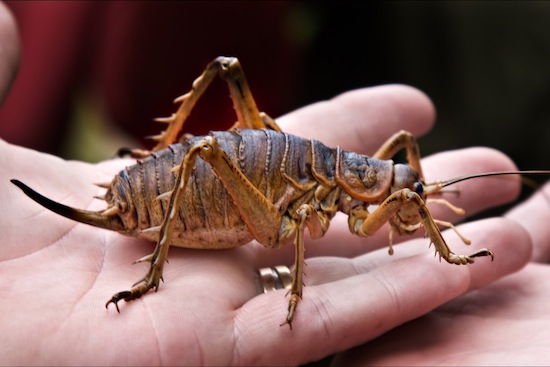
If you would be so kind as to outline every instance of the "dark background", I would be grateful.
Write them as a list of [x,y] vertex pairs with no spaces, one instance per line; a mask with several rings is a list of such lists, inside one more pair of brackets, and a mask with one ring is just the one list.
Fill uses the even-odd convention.
[[[314,8],[322,24],[310,49],[308,65],[313,68],[306,78],[307,96],[315,100],[329,97],[333,92],[362,86],[396,82],[410,84],[426,92],[434,102],[438,113],[437,124],[433,132],[420,141],[424,154],[449,149],[478,145],[495,147],[511,156],[521,168],[548,168],[550,131],[550,2],[402,2],[384,2],[358,6],[351,4],[325,4]],[[316,77],[331,66],[330,82],[326,84]]]
[[[438,112],[437,124],[432,133],[420,140],[423,155],[443,150],[478,145],[493,147],[508,153],[522,169],[547,168],[550,149],[550,2],[330,2],[8,2],[19,21],[23,50],[22,65],[12,93],[0,111],[0,136],[8,141],[66,157],[80,157],[81,144],[67,148],[79,109],[91,112],[136,138],[157,133],[162,127],[151,122],[152,118],[171,114],[173,98],[186,92],[207,63],[217,55],[235,55],[241,60],[260,108],[275,117],[307,104],[332,97],[347,90],[386,83],[406,83],[423,90],[433,100]],[[194,134],[228,127],[235,121],[225,87],[220,81],[198,106],[189,128]]]

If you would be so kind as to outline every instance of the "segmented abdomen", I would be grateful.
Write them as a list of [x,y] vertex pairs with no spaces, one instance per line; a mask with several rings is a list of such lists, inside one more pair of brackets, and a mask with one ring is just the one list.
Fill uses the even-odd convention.
[[[354,206],[378,202],[388,195],[393,176],[393,162],[389,160],[380,160],[352,152],[330,148],[317,141],[270,130],[244,130],[211,133],[217,140],[219,145],[255,187],[278,208],[281,214],[295,220],[296,210],[301,204],[311,204],[314,210],[323,211],[329,220],[338,209],[346,213]],[[248,242],[253,239],[231,197],[209,164],[198,157],[181,201],[178,205],[178,213],[171,236],[172,245],[191,248],[231,248]],[[172,168],[180,164],[191,147],[204,137],[194,137],[159,151],[120,172],[115,178],[107,195],[109,205],[121,207],[120,215],[128,234],[157,241],[159,232],[145,230],[162,225],[168,201],[156,199],[159,195],[172,190],[176,174],[171,172]],[[341,191],[346,193],[345,205],[339,205]],[[322,184],[323,190],[316,190]]]
[[[220,146],[237,165],[258,190],[274,203],[278,202],[291,184],[284,178],[283,173],[302,184],[316,182],[311,173],[312,156],[311,141],[302,138],[269,130],[239,130],[226,132],[215,132],[211,133],[218,141]],[[177,246],[205,248],[205,244],[212,248],[224,248],[233,247],[253,240],[233,201],[210,166],[199,157],[196,161],[183,200],[180,204],[172,244]],[[179,164],[192,145],[199,141],[202,137],[194,137],[184,142],[159,151],[120,172],[111,191],[116,192],[125,192],[129,210],[122,218],[135,235],[153,240],[157,239],[157,232],[140,232],[148,228],[161,225],[167,206],[167,200],[156,200],[157,196],[172,189],[176,176],[170,170]],[[284,213],[288,205],[288,200],[282,200],[280,211]],[[300,190],[294,189],[294,197],[300,197]]]

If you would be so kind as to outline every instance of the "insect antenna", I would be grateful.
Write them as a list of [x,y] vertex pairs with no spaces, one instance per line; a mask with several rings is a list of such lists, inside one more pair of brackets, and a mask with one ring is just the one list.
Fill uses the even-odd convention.
[[[550,170],[527,170],[525,171],[502,171],[483,173],[474,174],[461,176],[451,179],[443,181],[438,181],[431,183],[425,184],[424,190],[427,195],[434,194],[441,192],[443,188],[457,183],[463,181],[476,178],[489,177],[493,176],[516,175],[550,175]],[[523,182],[528,185],[532,187],[537,185],[531,180],[526,180],[522,177]]]

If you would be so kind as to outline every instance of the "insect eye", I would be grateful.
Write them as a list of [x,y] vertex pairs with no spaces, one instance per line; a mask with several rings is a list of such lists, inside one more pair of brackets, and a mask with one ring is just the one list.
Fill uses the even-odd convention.
[[413,189],[418,195],[422,195],[424,190],[423,189],[423,185],[419,182],[415,182],[413,185]]

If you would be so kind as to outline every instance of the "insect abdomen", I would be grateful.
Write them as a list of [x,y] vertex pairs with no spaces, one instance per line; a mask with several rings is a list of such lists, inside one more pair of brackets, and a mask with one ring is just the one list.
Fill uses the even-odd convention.
[[[267,130],[244,129],[225,132],[212,132],[221,148],[256,188],[279,209],[281,215],[294,216],[291,209],[305,203],[315,205],[313,193],[318,185],[333,188],[342,187],[364,197],[363,201],[376,200],[385,192],[391,180],[391,161],[381,161],[353,153],[327,147],[317,141],[312,141],[288,134]],[[209,164],[198,157],[182,199],[178,206],[178,218],[174,224],[172,244],[176,246],[196,248],[231,248],[247,242],[253,239],[231,197]],[[128,228],[128,233],[152,240],[158,240],[158,232],[145,230],[162,225],[168,200],[158,200],[158,196],[173,189],[176,174],[170,171],[180,163],[191,147],[204,137],[194,137],[159,151],[120,172],[115,179],[110,192],[120,193],[119,200],[127,202],[128,209],[120,216]],[[377,177],[385,174],[389,177],[376,181]],[[375,184],[371,186],[369,180],[373,176]]]
[[[178,246],[204,248],[206,243],[212,248],[225,248],[234,247],[250,241],[252,237],[231,198],[209,164],[198,157],[178,212],[179,217],[175,224],[175,234],[171,244]],[[118,185],[128,186],[111,191],[126,190],[129,210],[122,218],[134,223],[133,234],[156,241],[158,234],[154,232],[143,233],[142,230],[161,225],[167,205],[166,200],[156,200],[157,196],[172,189],[175,181],[175,174],[169,171],[175,166],[179,164],[192,145],[203,137],[194,137],[180,144],[174,144],[167,148],[156,152],[118,174]],[[261,192],[273,203],[277,202],[286,191],[287,183],[281,172],[285,152],[290,144],[295,147],[300,144],[309,146],[308,140],[269,130],[243,130],[237,131],[212,133],[228,156],[233,160],[252,183]],[[294,173],[308,179],[314,179],[310,172],[311,163],[298,166],[290,165]],[[310,153],[298,161],[312,161]],[[282,213],[286,210],[286,206],[281,208]]]

